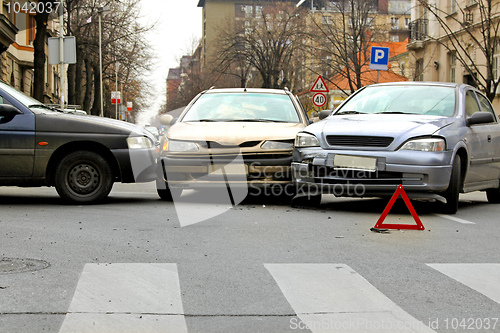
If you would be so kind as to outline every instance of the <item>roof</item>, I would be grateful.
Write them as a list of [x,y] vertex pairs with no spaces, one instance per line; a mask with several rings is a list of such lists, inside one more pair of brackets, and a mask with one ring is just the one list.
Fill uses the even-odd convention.
[[180,79],[181,69],[182,68],[170,68],[169,71],[167,78],[167,80],[175,80]]
[[[333,90],[350,90],[349,82],[345,74],[337,74],[331,78],[326,82],[328,89]],[[406,77],[395,73],[389,70],[387,71],[379,71],[379,76],[378,83],[396,82],[409,81]],[[361,78],[361,82],[363,86],[372,84],[377,83],[377,70],[372,70],[368,68],[368,65],[364,65],[362,68]],[[355,73],[351,73],[352,76]]]
[[266,93],[281,94],[285,94],[288,92],[287,91],[283,89],[279,89],[257,88],[216,88],[214,89],[210,89],[205,91],[204,93],[244,93],[242,92],[251,93]]

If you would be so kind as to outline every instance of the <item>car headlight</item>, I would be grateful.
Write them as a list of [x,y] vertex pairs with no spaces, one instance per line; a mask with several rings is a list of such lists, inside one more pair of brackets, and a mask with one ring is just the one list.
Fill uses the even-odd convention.
[[153,143],[149,138],[145,137],[129,137],[126,139],[129,149],[146,149],[151,148],[153,147]]
[[293,143],[288,141],[265,141],[261,146],[262,149],[264,149],[281,150],[286,149],[292,149],[293,147]]
[[193,142],[182,141],[170,140],[166,140],[163,146],[163,151],[176,152],[195,152],[199,150],[199,148],[197,144]]
[[313,135],[312,134],[304,133],[298,133],[295,140],[295,147],[316,147],[320,146],[319,140]]
[[444,139],[440,138],[426,138],[424,139],[417,139],[411,140],[405,143],[401,148],[401,150],[423,151],[428,152],[440,152],[444,151],[446,147]]

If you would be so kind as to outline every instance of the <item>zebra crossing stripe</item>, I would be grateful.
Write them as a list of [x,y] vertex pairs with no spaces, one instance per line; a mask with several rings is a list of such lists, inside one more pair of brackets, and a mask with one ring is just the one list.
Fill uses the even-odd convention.
[[430,267],[467,286],[475,290],[496,302],[500,304],[500,264],[476,263],[446,263],[444,264],[426,264]]
[[290,320],[290,328],[306,328],[314,332],[416,332],[420,333],[435,332],[423,323],[407,313],[379,291],[365,279],[346,264],[265,264],[266,269],[270,272],[301,322]]
[[76,332],[104,332],[108,333],[139,332],[187,332],[187,329],[181,297],[179,277],[176,264],[160,264],[115,263],[111,264],[86,264],[80,278],[67,314],[59,333]]

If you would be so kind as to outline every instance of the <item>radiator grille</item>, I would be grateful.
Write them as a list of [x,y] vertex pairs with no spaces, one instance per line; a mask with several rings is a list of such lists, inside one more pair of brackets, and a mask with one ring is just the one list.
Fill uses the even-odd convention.
[[328,144],[332,146],[339,146],[362,147],[388,147],[392,142],[395,139],[391,137],[367,136],[360,136],[338,135],[328,135],[326,138]]

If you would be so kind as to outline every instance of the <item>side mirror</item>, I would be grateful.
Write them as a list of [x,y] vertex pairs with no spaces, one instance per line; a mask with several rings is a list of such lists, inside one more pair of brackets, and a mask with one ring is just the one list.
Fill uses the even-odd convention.
[[172,115],[168,114],[163,114],[165,115],[161,115],[159,119],[160,123],[165,126],[170,126],[173,120],[174,119]]
[[20,110],[13,106],[9,104],[0,104],[0,116],[9,117],[13,117],[18,114],[23,114]]
[[495,119],[492,113],[488,112],[477,112],[467,119],[467,125],[469,126],[477,124],[483,124],[495,122]]
[[319,119],[321,120],[329,116],[332,112],[332,110],[323,110],[319,112]]

